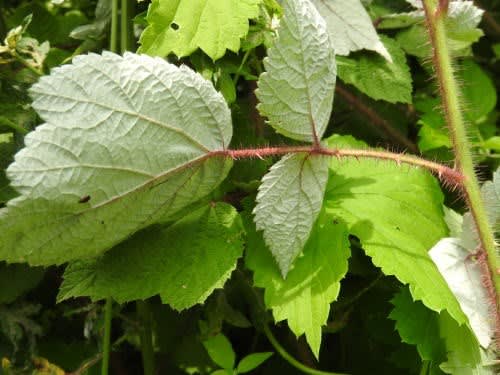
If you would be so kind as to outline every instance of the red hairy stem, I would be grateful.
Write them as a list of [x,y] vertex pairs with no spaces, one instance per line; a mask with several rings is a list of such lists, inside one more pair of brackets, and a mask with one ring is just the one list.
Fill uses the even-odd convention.
[[233,159],[256,158],[261,158],[273,156],[278,156],[293,153],[306,153],[331,156],[338,158],[353,157],[357,159],[364,158],[393,161],[399,165],[406,164],[424,168],[436,175],[444,185],[453,190],[462,187],[464,180],[464,176],[456,170],[441,164],[424,159],[416,156],[377,150],[359,149],[345,149],[329,148],[314,145],[312,146],[293,146],[271,147],[225,150],[212,151],[208,156],[222,156],[229,157]]

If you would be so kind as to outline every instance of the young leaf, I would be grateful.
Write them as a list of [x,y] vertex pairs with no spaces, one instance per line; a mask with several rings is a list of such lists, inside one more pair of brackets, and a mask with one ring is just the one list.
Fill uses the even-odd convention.
[[246,373],[258,367],[269,358],[274,354],[271,352],[262,352],[260,353],[253,353],[244,357],[239,363],[236,370],[237,374]]
[[315,356],[318,357],[321,343],[321,328],[327,321],[331,303],[336,299],[340,290],[340,281],[347,272],[350,253],[347,228],[345,224],[337,218],[321,212],[315,224],[302,256],[297,259],[293,268],[284,280],[281,275],[264,243],[261,235],[257,233],[248,215],[243,216],[245,226],[248,238],[245,263],[254,273],[254,285],[265,289],[265,305],[272,310],[275,321],[287,320],[290,328],[297,337],[304,334]]
[[348,55],[350,52],[365,49],[371,50],[377,52],[390,62],[391,57],[383,43],[380,40],[369,16],[360,0],[312,0],[326,21],[328,29],[336,54],[341,55]]
[[380,56],[373,54],[372,55],[364,54],[358,58],[350,57],[338,57],[338,76],[345,82],[353,85],[367,95],[377,100],[381,99],[393,103],[400,102],[407,103],[411,103],[412,99],[412,79],[408,65],[407,65],[405,53],[393,39],[383,36],[381,38],[392,58],[392,62],[389,62]]
[[254,210],[256,226],[258,230],[262,230],[265,241],[279,266],[284,278],[287,274],[293,262],[302,250],[308,238],[314,223],[321,208],[324,192],[328,177],[328,170],[329,158],[317,155],[301,154],[290,154],[283,157],[280,161],[273,165],[268,173],[263,177],[256,200],[257,204]]
[[294,139],[313,142],[320,140],[330,119],[336,75],[335,57],[327,32],[325,22],[309,0],[286,0],[284,4],[284,14],[278,32],[278,36],[273,47],[268,50],[268,56],[264,61],[266,72],[261,75],[258,82],[259,89],[255,93],[260,101],[258,108],[262,115],[267,116],[271,126],[284,135]]
[[235,363],[235,354],[231,344],[229,340],[222,334],[217,335],[209,338],[203,342],[203,344],[208,353],[210,357],[216,364],[220,366],[224,369],[231,371],[234,367]]
[[[439,186],[435,179],[427,172],[413,167],[398,165],[394,162],[387,162],[372,160],[342,160],[332,159],[329,182],[326,189],[324,206],[328,214],[342,219],[348,224],[350,233],[359,238],[366,253],[371,257],[374,264],[382,269],[386,275],[394,275],[403,283],[408,283],[414,299],[421,300],[426,306],[435,311],[446,309],[459,324],[464,323],[466,319],[456,299],[427,252],[440,239],[447,235],[448,230],[443,218],[442,204],[443,196]],[[337,147],[333,137],[329,147]]]
[[180,57],[189,55],[199,47],[214,60],[221,58],[228,49],[234,52],[238,52],[240,45],[240,41],[249,31],[249,19],[256,18],[259,13],[259,5],[263,0],[153,0],[148,10],[147,21],[149,25],[141,35],[139,52],[159,56],[165,56],[172,52]]
[[101,257],[90,261],[77,261],[70,264],[66,270],[58,298],[62,300],[72,297],[87,296],[94,300],[110,297],[121,303],[138,299],[145,299],[159,293],[163,301],[178,310],[186,309],[198,303],[203,303],[214,289],[222,287],[236,266],[237,259],[241,256],[243,249],[241,237],[243,231],[239,215],[233,207],[223,203],[219,203],[213,207],[204,207],[193,212],[169,227],[163,228],[155,226],[139,232]]
[[7,172],[12,184],[22,195],[8,203],[7,208],[0,211],[0,258],[9,261],[28,261],[34,264],[57,264],[83,257],[90,257],[103,252],[138,230],[157,221],[168,220],[179,210],[211,192],[227,174],[232,161],[222,158],[208,158],[209,151],[227,148],[232,134],[230,112],[223,98],[210,83],[186,67],[179,68],[160,59],[126,53],[124,58],[108,52],[101,55],[92,54],[75,58],[73,64],[54,69],[50,75],[42,78],[31,90],[34,108],[46,122],[25,138],[26,147],[19,152]]

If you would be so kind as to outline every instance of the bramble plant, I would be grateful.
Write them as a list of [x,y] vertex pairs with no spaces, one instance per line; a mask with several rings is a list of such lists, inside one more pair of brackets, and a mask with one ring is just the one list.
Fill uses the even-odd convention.
[[[495,236],[500,217],[499,139],[495,127],[496,90],[487,72],[474,60],[471,46],[484,34],[478,27],[484,12],[471,1],[412,0],[396,5],[389,1],[327,0],[152,1],[146,12],[138,13],[134,1],[99,1],[94,8],[63,11],[71,2],[40,3],[36,9],[15,9],[0,55],[8,74],[0,76],[6,111],[0,118],[3,168],[0,219],[0,281],[17,283],[0,293],[1,330],[9,345],[0,346],[4,373],[22,372],[27,357],[41,356],[31,362],[40,372],[79,367],[73,374],[94,373],[101,361],[101,374],[107,374],[112,359],[124,348],[142,353],[142,369],[136,373],[191,373],[236,374],[249,372],[331,374],[347,373],[492,374],[497,371],[500,346],[500,271]],[[51,355],[36,317],[41,307],[22,297],[39,284],[44,274],[63,272],[63,282],[57,285],[58,314],[85,316],[85,341],[75,345],[91,346],[90,353],[73,360]],[[57,27],[82,42],[69,52],[57,47],[70,41],[62,35],[54,48],[38,29],[41,15],[57,20]],[[474,158],[492,179],[480,185]],[[368,145],[394,140],[391,150]],[[285,337],[287,328],[294,335],[284,345],[274,336]],[[135,54],[135,35],[139,35],[139,48]],[[110,52],[102,46],[107,37]]]

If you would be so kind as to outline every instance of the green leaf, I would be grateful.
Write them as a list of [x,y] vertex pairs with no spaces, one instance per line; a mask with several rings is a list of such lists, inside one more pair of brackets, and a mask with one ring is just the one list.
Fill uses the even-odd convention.
[[328,29],[336,54],[341,55],[347,55],[351,52],[363,49],[371,50],[377,52],[389,61],[391,57],[386,48],[379,38],[371,20],[363,5],[360,0],[312,0],[326,21]]
[[0,285],[3,285],[0,289],[0,304],[7,304],[13,302],[18,297],[35,287],[41,280],[45,272],[44,268],[38,267],[29,267],[23,264],[15,264],[9,265],[2,262],[0,264]]
[[233,350],[232,346],[229,340],[222,334],[218,334],[209,338],[202,342],[209,355],[212,360],[218,365],[227,370],[233,370],[235,363],[235,354]]
[[280,161],[273,165],[268,173],[263,177],[256,200],[257,204],[254,210],[256,226],[258,230],[262,230],[265,241],[279,266],[283,277],[287,275],[295,259],[301,252],[308,238],[314,223],[321,208],[324,193],[328,177],[328,168],[329,158],[324,156],[305,154],[290,154],[283,157]]
[[469,121],[475,122],[485,117],[495,108],[497,100],[497,96],[495,87],[491,79],[480,66],[471,59],[463,60],[457,73],[458,79],[462,82],[461,86],[461,90],[465,108],[464,115]]
[[496,168],[498,169],[493,173],[493,177],[492,181],[487,181],[483,184],[481,188],[481,192],[489,218],[492,228],[496,231],[500,230],[500,168]]
[[401,289],[390,302],[395,306],[388,317],[396,321],[396,329],[401,337],[402,342],[417,346],[418,352],[422,360],[431,361],[438,364],[442,362],[446,357],[445,344],[440,336],[439,327],[439,315],[435,312],[426,308],[420,301],[414,301],[407,287]]
[[156,222],[169,220],[181,209],[210,193],[226,175],[232,163],[227,158],[209,157],[210,151],[226,149],[232,136],[230,112],[223,98],[210,83],[186,67],[179,68],[160,59],[126,53],[124,57],[109,53],[98,55],[92,54],[75,58],[73,64],[54,69],[50,75],[42,78],[31,90],[34,99],[33,106],[46,123],[25,137],[26,147],[16,155],[16,160],[7,171],[13,185],[22,195],[8,203],[7,208],[0,211],[0,258],[9,261],[28,261],[34,264],[58,264],[79,258],[95,256],[110,248],[138,230]]
[[[455,57],[470,55],[470,46],[479,40],[483,33],[478,26],[482,18],[484,11],[475,6],[472,1],[450,1],[445,24],[449,47]],[[415,24],[399,33],[396,38],[402,47],[407,53],[424,58],[430,56],[431,51],[427,31],[422,22]],[[414,3],[413,5],[420,10],[410,13],[403,14],[404,17],[410,16],[415,18],[415,22],[424,20],[425,16],[421,3]]]
[[408,65],[407,65],[405,53],[393,39],[383,36],[382,40],[392,58],[392,63],[377,55],[372,55],[364,54],[358,57],[338,57],[338,76],[345,82],[353,85],[367,95],[377,100],[381,99],[393,103],[400,102],[407,103],[411,103],[412,99],[412,79]]
[[[445,373],[455,375],[492,375],[497,374],[493,365],[485,366],[488,359],[486,355],[482,352],[478,343],[474,335],[466,324],[459,326],[456,321],[451,318],[445,311],[439,316],[440,324],[440,335],[444,338],[446,345],[446,350],[448,354],[448,358],[447,362],[441,364],[440,367]],[[491,358],[494,362],[495,357]]]
[[263,0],[153,0],[148,10],[147,21],[149,25],[142,34],[140,40],[141,46],[138,52],[152,55],[165,56],[172,52],[180,57],[191,55],[198,47],[214,60],[221,58],[225,53],[227,49],[234,52],[238,52],[240,45],[240,41],[249,31],[249,19],[256,18],[259,13],[259,4]]
[[314,354],[318,358],[321,341],[321,326],[327,322],[331,303],[337,298],[340,288],[340,281],[347,272],[350,253],[347,228],[338,217],[334,217],[323,211],[319,216],[315,224],[302,256],[297,259],[284,281],[281,275],[262,239],[253,226],[249,215],[243,215],[244,222],[248,236],[245,263],[254,273],[254,285],[265,289],[265,305],[272,310],[275,321],[287,320],[290,328],[297,337],[304,334]]
[[271,352],[263,352],[259,353],[253,353],[244,357],[239,363],[236,370],[237,374],[240,374],[248,372],[258,367],[269,358],[274,354]]
[[164,228],[155,226],[139,232],[101,257],[90,261],[77,261],[69,265],[64,274],[64,281],[60,289],[58,299],[63,300],[71,297],[88,296],[94,300],[110,297],[121,303],[138,299],[145,299],[159,293],[163,302],[167,303],[177,310],[181,310],[202,302],[217,288],[221,288],[236,266],[237,259],[242,255],[243,247],[241,236],[243,232],[239,215],[233,207],[224,203],[219,203],[214,206],[204,207],[193,212],[169,227]]
[[[369,159],[351,160],[342,160],[332,159],[330,167],[330,176],[325,195],[325,207],[327,214],[341,218],[349,227],[349,232],[359,238],[366,253],[379,268],[387,275],[395,275],[403,284],[409,284],[414,299],[421,300],[426,306],[435,311],[447,310],[460,324],[467,321],[456,299],[427,252],[437,242],[449,233],[443,218],[443,195],[437,182],[428,172],[409,166],[400,165],[396,163]],[[337,147],[334,137],[329,143],[329,147]]]
[[9,133],[0,134],[0,204],[4,204],[10,199],[14,198],[16,196],[16,192],[11,187],[5,173],[5,169],[12,160],[15,149],[15,145],[14,141],[13,134]]
[[258,108],[261,114],[268,117],[270,125],[285,136],[295,139],[312,142],[321,139],[330,119],[336,75],[335,56],[327,32],[325,23],[312,4],[307,0],[299,0],[295,1],[287,0],[284,4],[284,15],[281,21],[276,41],[273,47],[268,50],[268,56],[264,61],[265,72],[259,78],[256,94],[260,102]]

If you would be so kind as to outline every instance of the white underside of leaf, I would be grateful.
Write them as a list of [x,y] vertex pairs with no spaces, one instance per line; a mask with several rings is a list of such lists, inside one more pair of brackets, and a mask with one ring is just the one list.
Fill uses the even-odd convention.
[[259,87],[256,94],[260,102],[258,109],[263,115],[268,117],[270,125],[280,133],[291,138],[310,142],[321,139],[330,119],[336,76],[336,69],[334,53],[326,28],[325,22],[309,0],[301,0],[293,1],[289,0],[284,3],[284,15],[280,22],[277,38],[273,47],[269,49],[268,56],[264,61],[266,72],[261,75],[258,82]]
[[435,263],[459,302],[462,309],[467,316],[472,329],[482,347],[487,348],[490,344],[493,333],[493,322],[491,318],[486,290],[482,284],[481,277],[481,270],[479,264],[474,259],[471,252],[463,247],[462,241],[457,238],[443,238],[428,252]]
[[283,276],[287,274],[293,261],[302,250],[308,238],[314,223],[321,208],[324,193],[328,177],[328,170],[329,158],[317,155],[299,154],[293,154],[284,156],[278,163],[273,165],[269,172],[263,177],[256,200],[257,204],[254,210],[256,226],[258,230],[263,230],[264,238],[279,266]]
[[124,57],[109,53],[98,55],[92,54],[75,58],[72,64],[55,69],[50,75],[42,78],[30,91],[34,99],[33,106],[46,122],[25,138],[26,147],[18,153],[7,172],[13,187],[22,194],[0,211],[0,227],[3,234],[0,240],[0,257],[9,261],[26,261],[36,264],[60,263],[73,259],[97,255],[143,227],[159,220],[166,220],[182,208],[209,193],[225,176],[231,163],[221,158],[207,159],[209,151],[224,149],[230,142],[232,131],[230,112],[222,96],[216,92],[210,83],[186,67],[177,68],[161,59],[127,53]]
[[389,61],[392,61],[391,57],[384,45],[379,38],[370,18],[360,0],[312,0],[326,21],[328,29],[336,54],[341,55],[347,55],[351,52],[363,49],[373,50],[381,55]]

